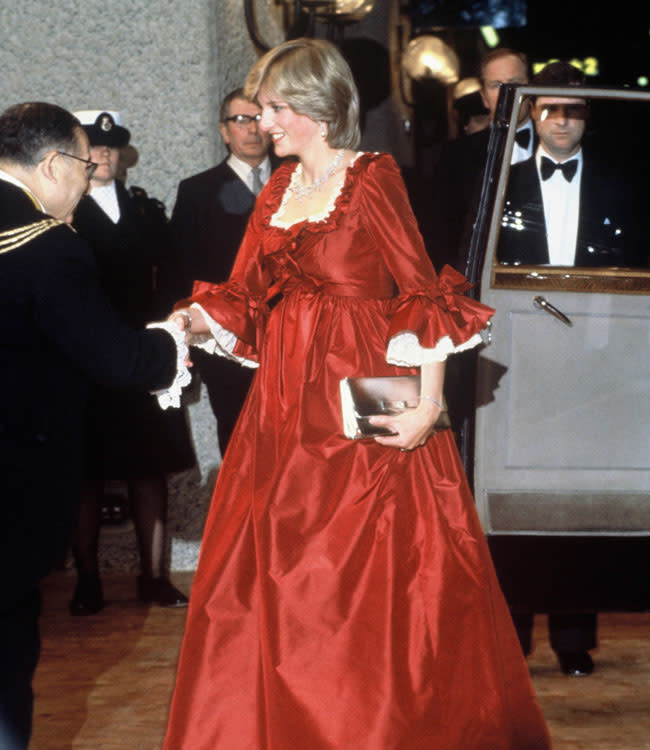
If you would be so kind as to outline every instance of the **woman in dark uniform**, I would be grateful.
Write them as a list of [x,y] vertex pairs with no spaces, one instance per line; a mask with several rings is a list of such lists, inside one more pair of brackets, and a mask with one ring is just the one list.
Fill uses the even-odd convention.
[[[137,582],[138,598],[164,606],[185,606],[188,599],[169,582],[164,569],[167,492],[166,474],[190,468],[195,461],[184,413],[179,410],[161,410],[153,395],[95,387],[90,393],[87,420],[85,479],[80,508],[77,533],[73,550],[79,579],[69,608],[73,615],[87,615],[97,613],[104,605],[98,562],[100,511],[105,479],[126,481],[130,506],[136,532],[141,569]],[[101,284],[106,294],[126,324],[139,329],[168,313],[156,293],[155,282],[156,266],[167,241],[167,221],[163,205],[138,188],[127,189],[117,177],[121,148],[127,146],[131,133],[120,124],[119,113],[104,111],[87,111],[76,113],[90,140],[91,159],[98,164],[87,195],[82,198],[75,213],[73,226],[93,247]]]

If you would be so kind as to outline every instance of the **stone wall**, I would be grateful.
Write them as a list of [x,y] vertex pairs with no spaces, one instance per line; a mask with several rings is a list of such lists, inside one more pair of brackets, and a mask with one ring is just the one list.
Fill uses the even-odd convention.
[[140,185],[172,207],[178,179],[215,163],[224,153],[217,132],[217,113],[221,97],[241,82],[257,56],[245,30],[241,0],[185,0],[181,3],[170,0],[81,0],[22,0],[18,3],[3,3],[0,12],[2,80],[1,87],[2,107],[21,101],[32,100],[52,101],[71,110],[104,108],[120,111],[141,158],[129,175],[130,183]]

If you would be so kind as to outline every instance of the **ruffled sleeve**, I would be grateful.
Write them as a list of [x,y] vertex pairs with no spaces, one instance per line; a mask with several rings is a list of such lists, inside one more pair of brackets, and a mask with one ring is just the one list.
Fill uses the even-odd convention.
[[416,366],[446,359],[449,354],[475,347],[483,341],[482,334],[495,310],[465,295],[471,285],[462,275],[449,266],[445,266],[438,278],[427,253],[413,213],[399,169],[391,156],[383,154],[371,161],[364,173],[361,195],[362,212],[367,218],[367,227],[398,287],[398,293],[390,316],[386,358],[389,363],[402,366]]
[[258,198],[237,256],[229,281],[219,284],[195,280],[191,297],[175,304],[176,309],[189,306],[201,309],[211,333],[190,336],[190,343],[200,347],[206,351],[233,359],[246,366],[257,367],[259,362],[259,353],[269,311],[266,299],[271,280],[263,261],[262,242],[263,238],[262,215],[269,194],[266,188]]
[[399,296],[391,317],[387,350],[387,361],[394,365],[415,366],[445,360],[448,355],[475,347],[483,342],[482,332],[486,329],[494,310],[466,296],[465,293],[471,286],[462,275],[447,265],[436,282],[419,291]]

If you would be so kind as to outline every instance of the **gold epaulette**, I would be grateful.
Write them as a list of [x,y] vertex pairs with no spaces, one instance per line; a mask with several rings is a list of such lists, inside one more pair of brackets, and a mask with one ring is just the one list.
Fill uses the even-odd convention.
[[52,218],[48,218],[22,226],[0,232],[0,254],[13,250],[29,242],[50,229],[66,223],[67,222]]

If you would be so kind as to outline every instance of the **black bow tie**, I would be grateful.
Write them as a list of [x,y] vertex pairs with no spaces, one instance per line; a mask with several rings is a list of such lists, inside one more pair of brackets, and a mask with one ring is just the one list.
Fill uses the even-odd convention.
[[527,127],[516,132],[515,139],[518,145],[526,150],[529,147],[531,134],[530,129]]
[[542,155],[541,162],[541,174],[542,180],[546,180],[550,178],[557,168],[561,171],[568,182],[572,180],[576,173],[578,165],[578,160],[574,159],[561,163],[557,163]]

